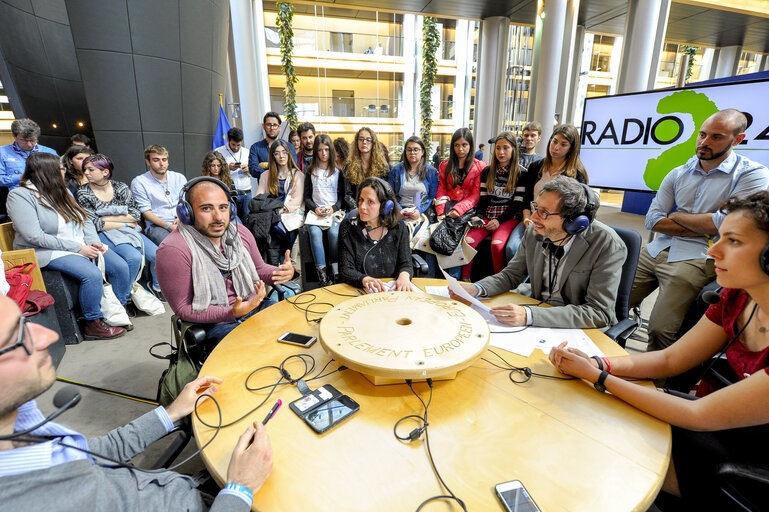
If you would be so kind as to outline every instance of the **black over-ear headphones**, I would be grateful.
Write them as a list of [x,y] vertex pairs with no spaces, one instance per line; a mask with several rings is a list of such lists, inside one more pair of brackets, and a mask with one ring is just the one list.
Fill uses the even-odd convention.
[[386,201],[380,204],[380,211],[379,215],[383,218],[389,214],[395,206],[394,201],[389,197],[395,197],[395,194],[392,188],[388,182],[378,177],[371,177],[367,179],[371,179],[379,183],[383,188],[387,197]]
[[597,208],[595,196],[588,185],[580,183],[586,198],[586,205],[582,213],[578,214],[577,216],[564,218],[563,229],[570,235],[576,235],[586,230],[594,219],[595,213]]
[[759,263],[762,269],[765,273],[769,275],[769,244],[767,244],[762,251],[759,256]]
[[181,190],[176,210],[179,221],[184,224],[193,225],[195,221],[194,211],[189,202],[188,196],[189,192],[193,187],[202,182],[212,182],[219,186],[224,190],[230,206],[230,214],[229,218],[230,222],[236,216],[237,210],[237,206],[233,201],[231,196],[229,187],[218,179],[210,176],[200,176],[188,181]]

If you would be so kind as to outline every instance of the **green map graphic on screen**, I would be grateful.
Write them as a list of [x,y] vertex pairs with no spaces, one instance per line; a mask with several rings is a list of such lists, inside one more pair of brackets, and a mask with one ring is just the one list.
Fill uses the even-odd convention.
[[[661,114],[669,114],[678,113],[691,115],[695,128],[691,136],[686,140],[664,151],[658,158],[648,160],[644,174],[644,181],[649,188],[656,191],[667,174],[673,169],[687,162],[695,152],[699,129],[704,121],[718,110],[717,106],[704,94],[686,90],[676,92],[661,99],[657,107],[657,112]],[[655,130],[655,136],[662,140],[669,140],[677,128],[677,124],[671,119],[658,124]]]

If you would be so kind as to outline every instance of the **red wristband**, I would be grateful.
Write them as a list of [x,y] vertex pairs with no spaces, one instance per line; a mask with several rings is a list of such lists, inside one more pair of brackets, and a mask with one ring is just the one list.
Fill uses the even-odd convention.
[[603,357],[601,358],[605,365],[606,369],[606,371],[611,372],[611,366],[608,358],[607,357]]

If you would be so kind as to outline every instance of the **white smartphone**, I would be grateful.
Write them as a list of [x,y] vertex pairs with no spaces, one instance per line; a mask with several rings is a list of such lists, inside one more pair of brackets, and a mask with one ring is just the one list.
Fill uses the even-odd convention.
[[277,342],[285,343],[302,347],[308,348],[316,341],[316,337],[312,336],[289,332],[286,332],[278,338]]
[[501,501],[506,511],[511,512],[541,512],[521,482],[517,480],[502,483],[495,485],[495,490],[497,495]]

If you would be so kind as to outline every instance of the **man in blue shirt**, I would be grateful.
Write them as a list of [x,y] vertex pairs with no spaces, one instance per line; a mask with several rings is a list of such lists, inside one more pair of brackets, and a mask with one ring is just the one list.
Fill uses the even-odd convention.
[[149,168],[147,172],[134,178],[131,184],[131,191],[142,215],[145,220],[145,235],[159,246],[166,237],[178,227],[176,208],[181,191],[187,181],[185,176],[180,173],[168,170],[169,162],[169,156],[166,148],[159,145],[150,145],[145,150],[145,162]]
[[[193,479],[168,470],[147,472],[128,467],[119,467],[94,455],[101,455],[125,463],[172,429],[174,424],[193,412],[198,395],[203,392],[214,394],[221,379],[208,376],[200,377],[187,385],[176,400],[166,408],[158,407],[123,427],[114,430],[105,436],[88,440],[81,434],[62,425],[45,421],[34,400],[54,384],[57,375],[47,348],[59,338],[55,332],[40,325],[26,322],[17,305],[9,298],[0,295],[0,384],[4,392],[0,396],[0,503],[9,510],[60,510],[64,499],[69,510],[107,510],[130,509],[157,510],[204,510],[209,509]],[[272,471],[272,452],[265,428],[258,421],[241,436],[232,453],[227,475],[227,484],[214,500],[210,509],[220,511],[249,511],[253,500],[253,494],[259,490]],[[30,428],[34,429],[26,435],[15,434]]]
[[630,298],[630,306],[635,307],[658,286],[659,293],[649,318],[649,350],[663,349],[673,343],[686,313],[702,288],[715,279],[714,261],[706,253],[717,237],[724,215],[717,210],[728,197],[746,195],[769,188],[769,169],[736,153],[732,149],[744,139],[747,120],[743,113],[734,109],[726,109],[711,116],[701,125],[696,145],[696,155],[685,164],[672,170],[663,180],[646,216],[646,228],[661,234],[641,252]]
[[480,145],[479,143],[478,149],[474,155],[475,159],[480,160],[478,161],[483,161],[484,157],[484,154],[485,144],[481,143]]
[[[267,168],[269,157],[269,147],[278,137],[282,121],[279,115],[275,112],[269,112],[264,116],[262,125],[265,134],[265,138],[251,145],[249,151],[248,166],[251,176],[258,179],[263,171]],[[288,144],[290,150],[295,162],[297,156],[292,144]]]
[[12,189],[16,188],[25,169],[27,159],[32,153],[39,152],[57,154],[55,150],[38,144],[38,139],[41,133],[39,125],[30,119],[17,119],[11,123],[11,130],[14,142],[8,145],[0,146],[0,185]]

